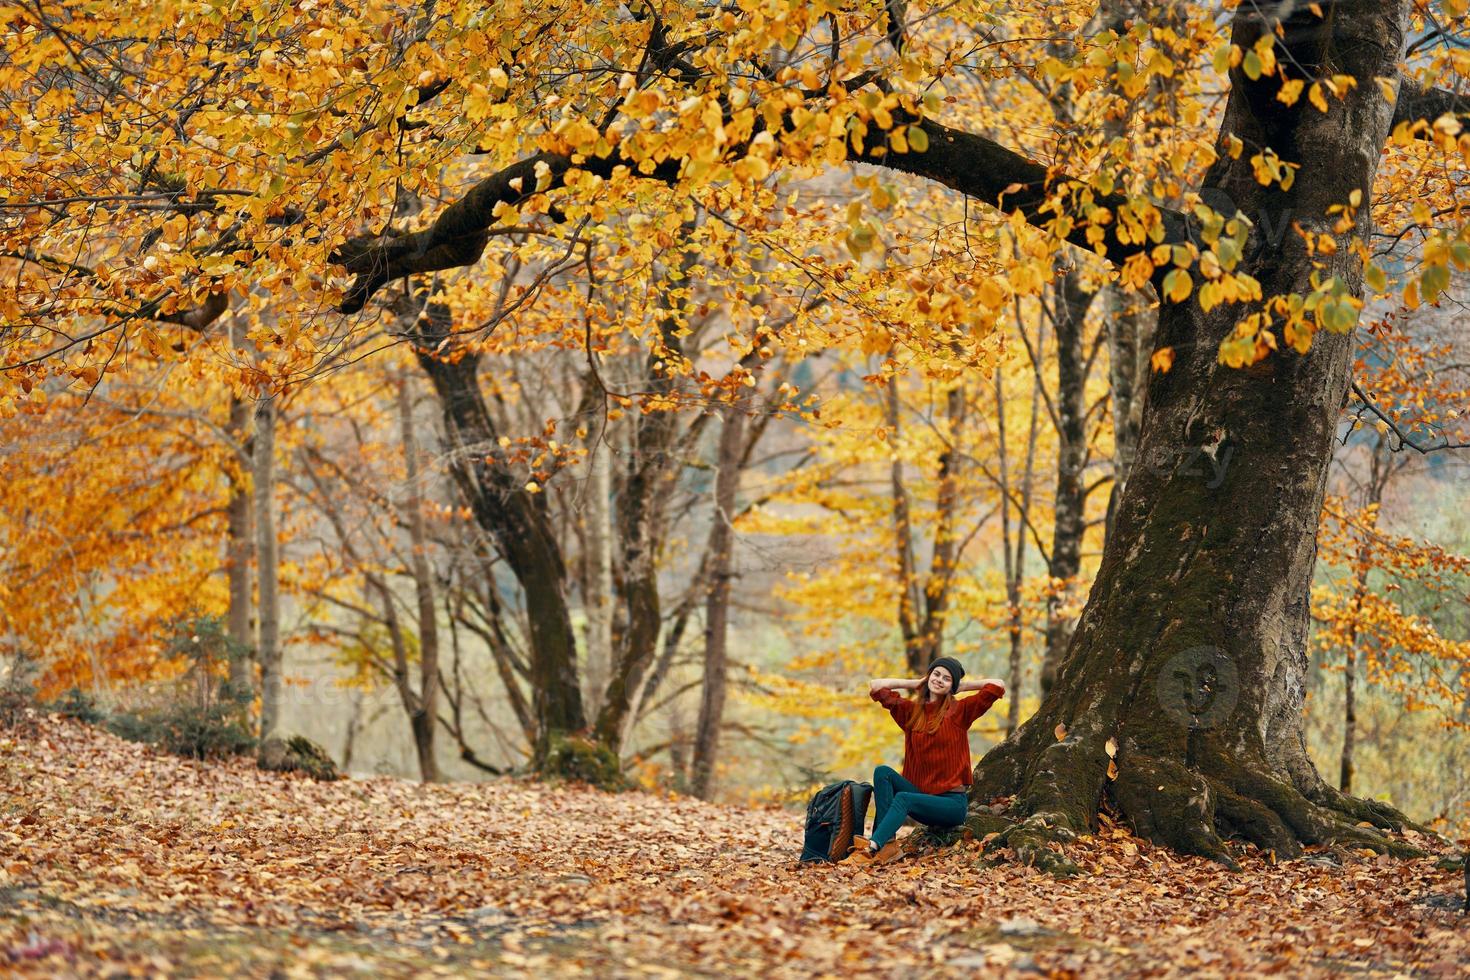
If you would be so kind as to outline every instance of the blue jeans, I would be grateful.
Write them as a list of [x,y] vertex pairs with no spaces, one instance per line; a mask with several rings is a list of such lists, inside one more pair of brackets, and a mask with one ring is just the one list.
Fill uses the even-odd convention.
[[874,827],[870,840],[876,849],[892,840],[906,819],[910,817],[931,827],[947,828],[963,824],[967,815],[968,794],[964,789],[936,795],[923,793],[891,767],[879,765],[873,776],[875,806]]

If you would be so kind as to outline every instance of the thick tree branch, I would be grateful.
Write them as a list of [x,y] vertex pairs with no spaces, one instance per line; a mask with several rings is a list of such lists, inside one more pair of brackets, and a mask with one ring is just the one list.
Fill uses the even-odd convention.
[[157,321],[182,325],[196,332],[201,333],[227,310],[229,295],[227,291],[222,290],[209,293],[200,306],[165,314],[159,314],[155,317]]
[[[895,127],[903,124],[918,125],[930,139],[924,152],[897,153],[887,145],[887,133],[876,129],[870,132],[861,152],[852,159],[930,179],[1006,212],[1020,211],[1029,223],[1043,228],[1057,216],[1049,209],[1050,199],[1072,179],[987,138],[943,125],[935,120],[903,120],[895,113]],[[1162,242],[1181,243],[1191,238],[1191,223],[1182,213],[1161,207],[1162,238],[1141,243],[1121,241],[1117,235],[1119,211],[1130,203],[1122,194],[1094,195],[1092,201],[1112,216],[1104,228],[1101,253],[1087,238],[1089,224],[1073,214],[1074,226],[1066,237],[1068,242],[1119,265],[1138,252],[1146,252]]]
[[1432,125],[1435,120],[1446,114],[1453,116],[1464,125],[1470,128],[1470,97],[1438,88],[1422,88],[1406,78],[1401,85],[1393,119],[1394,125],[1422,120]]
[[[466,195],[446,209],[430,227],[411,234],[378,238],[367,236],[351,239],[332,254],[331,260],[357,276],[338,309],[347,314],[359,312],[382,285],[401,277],[468,266],[480,259],[499,204],[517,205],[539,190],[560,188],[573,165],[570,156],[542,152],[518,162],[477,183]],[[618,166],[636,167],[636,163],[615,153],[606,158],[590,158],[576,168],[608,178]],[[670,184],[676,183],[683,161],[673,160],[660,165],[645,176]]]
[[[331,259],[357,277],[339,307],[344,314],[358,313],[384,284],[404,276],[469,266],[481,258],[498,205],[517,205],[538,191],[558,189],[573,168],[608,177],[619,167],[627,167],[631,173],[672,185],[679,180],[683,160],[670,159],[646,172],[617,149],[606,157],[593,157],[574,164],[567,155],[542,153],[526,158],[482,180],[463,197],[444,211],[430,228],[410,234],[382,237],[365,236],[350,240],[335,251]],[[874,128],[852,159],[930,179],[1010,213],[1019,210],[1030,223],[1043,227],[1055,219],[1048,202],[1068,178],[987,138],[930,120],[895,117],[895,126],[919,126],[930,139],[926,152],[897,153],[888,145],[887,132]],[[1113,216],[1104,229],[1100,255],[1117,264],[1162,242],[1180,243],[1190,238],[1190,225],[1183,213],[1161,208],[1162,236],[1142,243],[1119,240],[1117,214],[1130,202],[1124,194],[1094,195],[1093,202]],[[1083,249],[1099,251],[1087,238],[1088,222],[1077,220],[1065,239]]]

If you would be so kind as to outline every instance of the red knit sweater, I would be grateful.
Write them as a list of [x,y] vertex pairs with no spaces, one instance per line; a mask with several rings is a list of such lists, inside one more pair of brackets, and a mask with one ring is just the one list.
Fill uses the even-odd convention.
[[924,793],[939,794],[968,787],[972,780],[970,756],[967,731],[971,724],[1003,696],[1004,690],[997,685],[987,683],[973,696],[957,700],[949,714],[932,734],[906,728],[907,719],[915,711],[922,710],[929,714],[937,710],[940,702],[928,702],[922,706],[893,690],[885,688],[871,691],[871,698],[886,707],[905,733],[902,775]]

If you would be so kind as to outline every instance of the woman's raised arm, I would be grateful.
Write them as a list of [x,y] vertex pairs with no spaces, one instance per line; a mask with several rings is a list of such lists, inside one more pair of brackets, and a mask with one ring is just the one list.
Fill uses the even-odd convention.
[[997,678],[983,678],[979,679],[963,679],[955,693],[963,693],[977,691],[987,684],[992,684],[1002,689],[1002,693],[1006,690],[1004,682]]
[[869,684],[870,692],[881,689],[900,690],[911,690],[918,689],[923,683],[923,679],[870,679]]

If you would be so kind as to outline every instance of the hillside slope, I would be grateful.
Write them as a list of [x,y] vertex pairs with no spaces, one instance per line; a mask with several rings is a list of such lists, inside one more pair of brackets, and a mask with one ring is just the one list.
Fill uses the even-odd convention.
[[1076,846],[1073,856],[1096,874],[1061,884],[1015,864],[987,868],[974,841],[872,871],[797,866],[801,819],[790,813],[509,781],[426,786],[382,777],[324,784],[260,773],[244,761],[211,766],[169,757],[74,722],[44,718],[31,734],[0,731],[0,970],[40,976],[142,972],[208,976],[480,974],[798,976],[825,975],[1147,975],[1260,973],[1458,976],[1470,957],[1470,921],[1459,912],[1460,875],[1428,860],[1401,862],[1345,852],[1274,866],[1248,853],[1243,874],[1153,849],[1116,828]]

